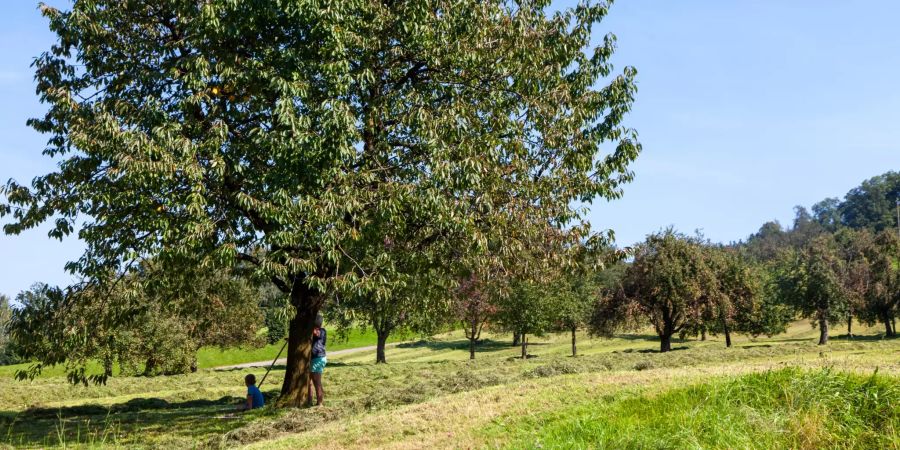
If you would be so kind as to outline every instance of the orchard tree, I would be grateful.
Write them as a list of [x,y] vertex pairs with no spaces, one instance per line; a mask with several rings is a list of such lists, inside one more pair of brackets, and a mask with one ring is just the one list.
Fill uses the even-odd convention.
[[827,345],[829,334],[829,323],[841,323],[846,316],[848,305],[848,293],[842,279],[844,264],[840,257],[837,245],[831,235],[822,235],[812,240],[806,248],[787,254],[778,271],[778,282],[782,298],[789,304],[793,305],[803,316],[810,318],[820,331],[819,345]]
[[873,234],[867,229],[840,228],[834,235],[842,265],[841,281],[845,289],[847,297],[846,318],[848,338],[852,338],[852,323],[854,316],[858,318],[862,316],[866,307],[866,297],[872,285],[873,270],[871,257],[875,256],[877,261],[877,255],[873,255]]
[[9,325],[13,314],[13,310],[11,306],[9,297],[0,293],[0,365],[6,365],[18,363],[18,359],[10,344],[9,335]]
[[498,296],[497,321],[503,328],[520,336],[521,358],[527,359],[528,335],[542,336],[550,329],[559,304],[559,297],[554,297],[554,293],[549,291],[548,286],[532,281],[515,280],[511,282],[510,290],[503,295]]
[[647,236],[647,240],[634,249],[634,261],[625,271],[621,294],[613,302],[630,304],[631,306],[614,305],[606,310],[625,310],[648,318],[660,338],[660,352],[671,351],[671,340],[673,335],[703,323],[704,315],[719,290],[715,272],[704,253],[703,243],[697,239],[669,230]]
[[446,318],[451,312],[451,287],[437,283],[444,280],[439,274],[420,273],[416,275],[414,271],[409,271],[404,286],[381,296],[356,296],[344,297],[330,305],[327,317],[343,329],[348,330],[355,325],[366,324],[376,332],[376,363],[386,363],[386,347],[389,336],[398,331],[407,331],[431,336],[440,326],[448,324]]
[[558,274],[548,292],[554,296],[555,308],[553,319],[557,330],[571,333],[571,343],[572,357],[577,356],[577,346],[576,337],[578,329],[589,325],[597,304],[606,293],[614,292],[621,285],[621,279],[625,266],[622,262],[626,253],[610,248],[604,248],[598,253],[585,251],[579,261],[578,265]]
[[739,253],[736,249],[726,249],[708,248],[710,263],[715,271],[718,290],[712,297],[708,305],[710,313],[708,328],[715,333],[722,333],[725,337],[726,347],[732,347],[732,333],[739,332],[755,336],[763,334],[770,336],[783,332],[788,324],[793,318],[793,313],[774,296],[770,295],[767,287],[768,279],[767,272],[760,266]]
[[867,289],[864,294],[864,303],[859,315],[864,322],[873,325],[879,322],[883,325],[886,337],[895,337],[897,333],[895,324],[896,318],[900,313],[900,240],[893,230],[886,230],[877,234],[864,251],[869,265]]
[[[21,307],[15,311],[10,327],[12,338],[23,357],[37,361],[35,365],[16,374],[20,379],[35,376],[45,365],[66,364],[73,382],[101,381],[111,375],[114,364],[118,363],[123,374],[148,376],[179,374],[197,370],[196,352],[203,346],[225,346],[261,344],[256,335],[262,321],[255,292],[244,280],[228,274],[179,273],[180,280],[171,280],[174,275],[145,267],[141,271],[123,278],[109,291],[93,288],[68,292],[39,283],[16,297]],[[91,360],[99,360],[104,370],[101,374],[88,375],[83,369]],[[139,277],[170,277],[167,282],[138,280]],[[67,339],[71,333],[85,338],[78,340]],[[121,326],[109,326],[118,321]]]
[[494,301],[496,290],[494,286],[483,281],[484,277],[473,273],[461,281],[454,293],[452,308],[455,318],[462,323],[465,335],[469,341],[470,359],[475,359],[476,345],[480,339],[484,326],[497,315],[497,307]]
[[610,35],[594,47],[590,36],[608,11],[608,3],[587,3],[552,13],[548,2],[460,1],[333,3],[328,6],[306,1],[82,0],[67,11],[41,7],[58,41],[35,61],[37,92],[48,113],[28,123],[49,138],[44,154],[58,160],[58,170],[34,179],[30,186],[11,181],[2,189],[7,199],[0,212],[13,218],[4,228],[11,235],[53,220],[51,236],[61,238],[76,231],[88,249],[66,268],[105,290],[112,275],[151,257],[173,272],[185,267],[222,268],[245,262],[289,296],[294,313],[289,325],[286,373],[279,404],[293,406],[306,404],[312,331],[317,312],[338,295],[363,294],[380,299],[403,286],[387,242],[398,238],[425,256],[458,255],[445,278],[459,277],[463,267],[482,265],[489,250],[511,271],[519,252],[546,237],[547,226],[566,230],[568,244],[586,239],[590,232],[577,203],[617,196],[640,149],[633,132],[621,125],[633,102],[635,69],[627,68],[616,77],[610,62],[616,40]]
[[574,275],[570,278],[564,279],[550,291],[555,298],[556,307],[553,317],[557,329],[571,333],[571,345],[572,357],[577,356],[576,334],[578,330],[588,323],[594,305],[599,297],[600,287],[587,275]]

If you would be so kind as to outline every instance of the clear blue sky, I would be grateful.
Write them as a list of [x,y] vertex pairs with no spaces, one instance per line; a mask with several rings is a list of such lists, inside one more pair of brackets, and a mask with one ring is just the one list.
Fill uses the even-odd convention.
[[[596,228],[614,228],[620,245],[629,245],[668,224],[688,233],[700,228],[712,240],[727,242],[745,238],[767,220],[791,221],[793,205],[809,205],[826,197],[841,196],[866,178],[900,167],[900,33],[895,22],[900,15],[900,3],[892,0],[845,2],[826,0],[676,0],[618,0],[597,36],[613,31],[618,37],[617,69],[629,64],[639,68],[639,95],[628,124],[639,131],[645,151],[633,167],[637,176],[620,201],[595,203],[590,219]],[[35,96],[29,65],[32,58],[51,45],[52,39],[33,2],[27,0],[5,1],[0,18],[0,95],[4,100],[0,115],[0,179],[27,180],[54,167],[53,162],[40,155],[44,138],[26,127],[25,120],[43,111]],[[0,292],[12,296],[37,280],[63,285],[71,280],[63,271],[65,261],[80,256],[81,246],[75,239],[61,243],[47,238],[45,228],[14,237],[0,236]]]

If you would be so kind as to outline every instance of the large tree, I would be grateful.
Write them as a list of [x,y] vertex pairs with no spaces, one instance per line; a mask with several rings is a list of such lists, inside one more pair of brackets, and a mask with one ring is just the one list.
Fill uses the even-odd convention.
[[189,0],[79,0],[67,11],[42,7],[58,42],[35,61],[37,90],[49,111],[29,124],[49,137],[45,154],[59,160],[58,170],[24,185],[11,181],[3,190],[9,201],[0,211],[13,216],[5,231],[12,234],[54,219],[51,235],[60,238],[77,230],[88,250],[66,267],[102,287],[109,275],[151,256],[172,271],[185,266],[222,267],[244,261],[290,296],[295,316],[290,320],[286,371],[280,404],[304,405],[309,378],[310,341],[316,315],[336,294],[357,293],[384,296],[403,286],[393,269],[401,266],[388,246],[398,236],[420,255],[464,255],[452,260],[460,267],[479,265],[490,250],[506,266],[525,248],[547,237],[547,228],[564,228],[567,241],[584,239],[587,229],[577,202],[616,197],[639,150],[633,132],[620,124],[633,103],[635,70],[628,68],[615,77],[610,61],[616,42],[610,35],[593,48],[590,35],[608,11],[608,3],[584,4],[551,14],[549,2],[457,1],[317,3],[300,0],[209,2]]

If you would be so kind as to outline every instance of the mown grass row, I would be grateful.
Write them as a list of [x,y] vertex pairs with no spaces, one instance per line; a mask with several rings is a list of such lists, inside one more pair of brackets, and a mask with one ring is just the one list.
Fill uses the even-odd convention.
[[[336,356],[326,372],[327,406],[323,409],[282,411],[270,409],[239,415],[230,414],[244,392],[241,380],[247,370],[221,371],[206,370],[183,376],[149,378],[113,378],[105,387],[71,387],[61,378],[41,379],[0,390],[0,402],[9,408],[0,414],[0,444],[47,447],[64,444],[102,442],[125,446],[177,448],[194,447],[199,443],[211,447],[233,447],[344,424],[440,399],[455,398],[454,394],[478,392],[492,386],[514,388],[540,380],[551,381],[586,373],[600,379],[640,378],[636,375],[674,370],[692,375],[698,368],[761,364],[769,366],[798,365],[815,367],[835,365],[850,370],[869,371],[877,365],[893,373],[900,372],[900,363],[896,357],[900,341],[861,339],[851,342],[837,340],[826,349],[804,339],[790,338],[743,343],[729,350],[717,342],[686,341],[676,345],[685,348],[664,354],[657,353],[651,336],[625,336],[610,340],[584,340],[581,347],[587,355],[574,358],[567,356],[567,337],[549,337],[531,350],[538,356],[524,361],[510,357],[518,352],[494,335],[484,342],[475,361],[455,358],[464,352],[465,342],[453,334],[442,338],[408,343],[389,350],[387,365],[374,365],[372,353]],[[277,395],[284,369],[276,367],[262,389],[270,397]]]

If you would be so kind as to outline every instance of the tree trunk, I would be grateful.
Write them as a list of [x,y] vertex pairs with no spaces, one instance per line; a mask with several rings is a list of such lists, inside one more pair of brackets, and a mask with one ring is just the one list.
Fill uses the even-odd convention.
[[727,324],[727,321],[723,321],[723,330],[725,337],[726,343],[726,347],[729,348],[732,346],[732,342],[731,337],[730,330]]
[[513,338],[512,346],[515,347],[519,346],[520,344],[521,335],[518,333],[514,333]]
[[386,358],[385,354],[386,342],[388,338],[389,334],[389,330],[376,330],[377,337],[376,354],[376,364],[381,364],[386,363]]
[[848,339],[852,339],[852,315],[848,313],[847,324],[847,331]]
[[527,337],[525,333],[521,333],[521,358],[523,359],[527,359]]
[[702,329],[701,330],[701,341],[705,341],[707,340],[706,329],[704,328]]
[[291,295],[291,301],[295,308],[296,313],[289,323],[286,370],[281,392],[277,405],[283,407],[302,407],[310,401],[309,394],[311,347],[312,335],[315,325],[315,320],[321,306],[322,298],[318,291],[308,288],[303,282],[298,280],[295,288]]
[[819,319],[820,339],[818,345],[826,345],[828,341],[828,323],[827,318],[823,317]]
[[660,337],[661,341],[660,352],[667,352],[671,350],[671,340],[672,334],[661,334]]
[[473,337],[469,339],[470,360],[474,360],[475,358],[476,342],[476,340],[473,335]]
[[892,326],[892,330],[890,336],[891,337],[895,337],[896,335],[897,328],[896,325],[896,318],[893,318],[892,316],[891,320]]
[[882,320],[885,326],[886,333],[885,334],[886,337],[894,337],[896,330],[892,325],[892,321],[890,317],[889,317],[887,313],[882,313]]
[[152,376],[156,366],[156,359],[153,357],[151,357],[146,360],[145,365],[145,369],[143,375],[146,376]]
[[572,355],[573,357],[577,356],[576,339],[576,327],[572,327],[571,330],[571,337]]

